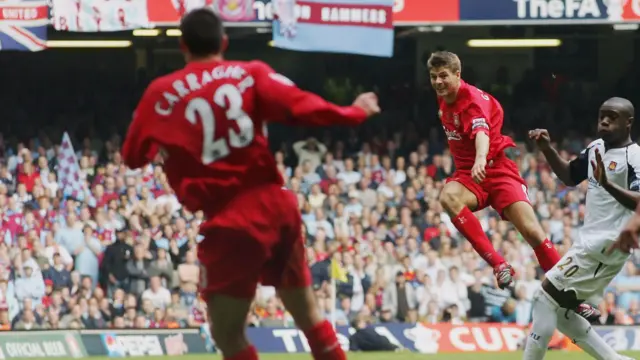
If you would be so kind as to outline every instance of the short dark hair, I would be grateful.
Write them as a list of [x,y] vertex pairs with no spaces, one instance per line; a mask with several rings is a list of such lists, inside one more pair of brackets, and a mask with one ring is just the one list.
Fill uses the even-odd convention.
[[183,17],[180,26],[182,40],[188,51],[195,56],[204,56],[221,53],[222,48],[224,30],[222,21],[218,15],[208,8],[201,8],[190,12]]
[[453,72],[460,71],[461,69],[461,62],[458,56],[454,53],[447,51],[439,51],[432,53],[430,57],[427,62],[427,66],[429,70],[436,68],[444,67],[447,68]]

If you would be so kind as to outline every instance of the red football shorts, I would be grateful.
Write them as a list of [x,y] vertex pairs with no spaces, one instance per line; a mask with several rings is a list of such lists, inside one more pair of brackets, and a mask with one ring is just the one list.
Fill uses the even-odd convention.
[[304,239],[301,232],[302,222],[295,194],[277,185],[266,185],[245,191],[238,195],[218,214],[201,226],[201,234],[205,237],[198,247],[198,256],[201,266],[201,294],[205,299],[212,294],[222,294],[234,297],[250,299],[254,297],[258,282],[278,288],[295,288],[311,286],[311,276],[306,260]]
[[455,181],[460,183],[473,193],[477,199],[478,203],[478,207],[475,211],[491,206],[504,218],[503,212],[505,208],[514,203],[522,201],[530,203],[526,184],[520,174],[516,164],[505,156],[501,156],[489,162],[486,168],[486,179],[478,185],[471,176],[471,170],[461,169],[454,172],[447,182]]

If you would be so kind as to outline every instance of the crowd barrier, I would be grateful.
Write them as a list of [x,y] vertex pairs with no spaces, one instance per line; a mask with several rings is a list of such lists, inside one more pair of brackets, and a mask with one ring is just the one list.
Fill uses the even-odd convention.
[[[24,331],[15,331],[0,333],[0,359],[25,358],[81,358],[91,356],[106,356],[110,357],[176,355],[206,353],[215,352],[215,347],[208,334],[205,327],[198,329],[180,329],[158,330],[154,329],[134,330]],[[425,325],[421,324],[382,324],[374,326],[375,331],[395,344],[414,352],[426,353],[473,352],[493,352],[517,350],[521,346],[526,335],[526,330],[515,325],[501,324],[468,324],[455,326],[448,324]],[[249,328],[247,334],[260,353],[296,353],[309,352],[309,347],[303,333],[294,328]],[[640,327],[597,327],[596,331],[618,351],[640,351]],[[356,331],[346,326],[338,327],[341,344],[346,350],[349,346],[349,336]],[[564,341],[560,338],[555,342],[557,347],[571,347],[571,340]]]

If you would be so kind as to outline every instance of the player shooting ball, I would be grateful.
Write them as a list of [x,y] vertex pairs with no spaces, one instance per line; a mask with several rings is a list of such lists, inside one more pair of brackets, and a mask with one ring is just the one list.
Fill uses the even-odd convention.
[[[441,51],[432,54],[427,63],[431,83],[438,97],[439,114],[454,161],[456,171],[446,182],[440,197],[441,204],[460,233],[470,242],[477,253],[492,266],[499,287],[503,289],[513,283],[514,270],[493,246],[473,212],[491,206],[505,219],[511,222],[533,248],[540,265],[546,273],[560,260],[559,254],[544,232],[529,201],[526,183],[520,175],[516,164],[505,155],[505,149],[516,146],[510,137],[501,134],[504,115],[501,105],[494,97],[461,80],[461,61],[453,52]],[[581,305],[576,311],[590,320],[596,319],[599,314],[590,305]]]

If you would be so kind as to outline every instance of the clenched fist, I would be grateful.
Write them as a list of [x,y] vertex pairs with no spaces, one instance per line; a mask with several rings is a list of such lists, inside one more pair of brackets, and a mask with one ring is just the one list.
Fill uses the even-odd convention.
[[380,113],[380,108],[378,104],[378,98],[376,94],[372,92],[367,92],[369,93],[364,93],[359,95],[354,101],[353,105],[360,108],[364,110],[368,117]]
[[546,150],[550,148],[551,139],[550,138],[549,132],[545,129],[537,129],[529,131],[529,138],[535,141],[538,147],[542,150]]

